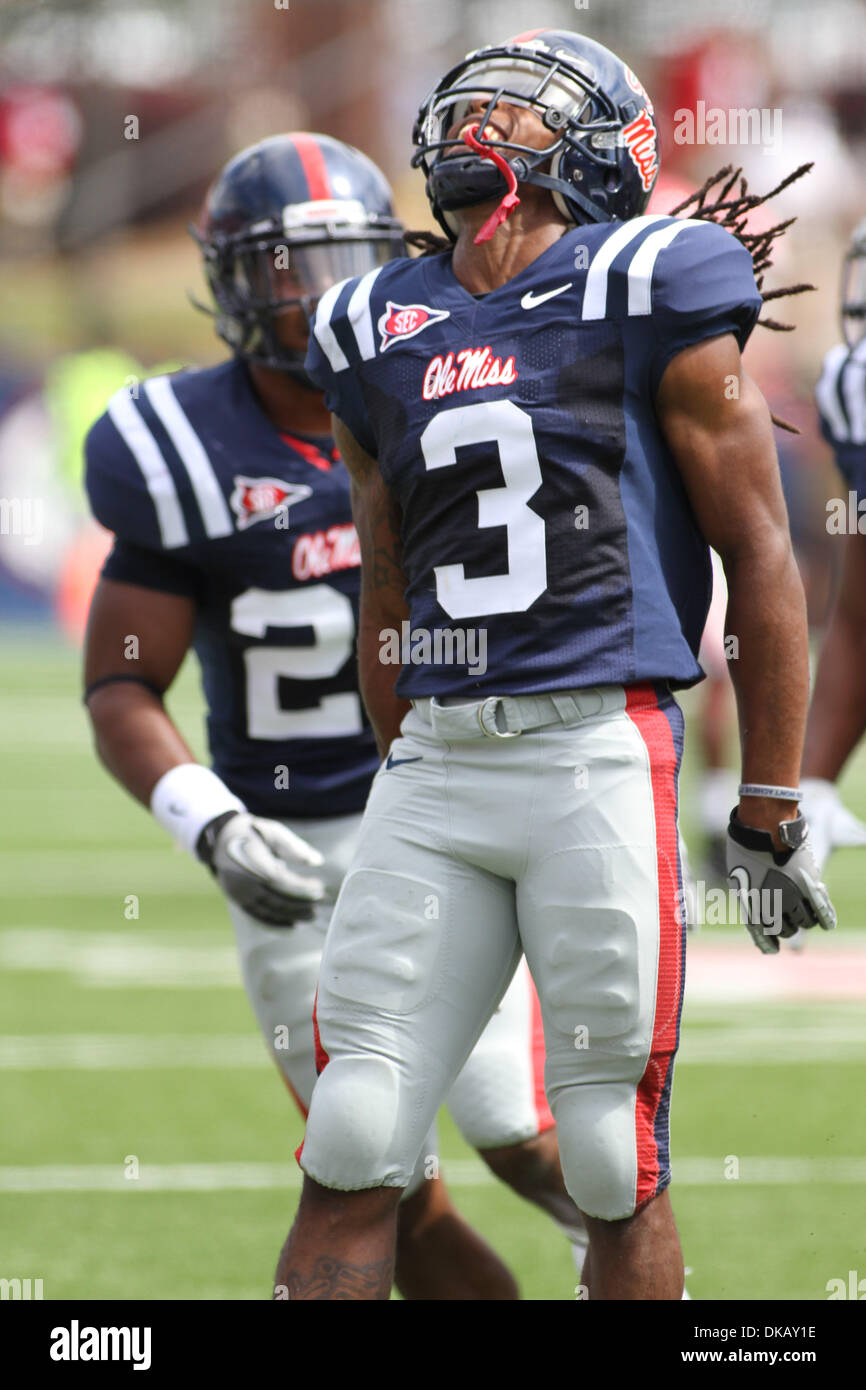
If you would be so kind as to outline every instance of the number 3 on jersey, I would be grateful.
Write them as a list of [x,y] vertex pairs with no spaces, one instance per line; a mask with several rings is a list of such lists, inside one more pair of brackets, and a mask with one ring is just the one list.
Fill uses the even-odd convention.
[[440,412],[430,420],[419,439],[427,470],[445,468],[457,464],[457,447],[491,442],[497,444],[505,486],[477,491],[479,528],[505,526],[507,539],[508,566],[507,573],[466,579],[464,564],[435,566],[437,601],[452,619],[525,611],[548,587],[544,520],[528,508],[528,502],[542,485],[541,470],[530,416],[511,401],[480,402]]
[[251,587],[232,601],[231,624],[233,631],[255,638],[265,638],[270,628],[312,628],[313,638],[308,645],[292,647],[276,646],[251,647],[245,651],[247,715],[247,735],[254,739],[294,739],[354,736],[363,730],[360,697],[354,692],[327,694],[302,709],[286,710],[279,703],[279,683],[281,679],[310,682],[335,677],[352,655],[355,635],[354,613],[350,599],[325,583],[292,591],[271,591]]

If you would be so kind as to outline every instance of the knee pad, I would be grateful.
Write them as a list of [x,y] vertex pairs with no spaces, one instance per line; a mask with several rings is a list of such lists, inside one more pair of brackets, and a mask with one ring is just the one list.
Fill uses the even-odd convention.
[[314,1092],[300,1161],[302,1169],[320,1185],[341,1190],[357,1190],[380,1186],[406,1187],[413,1177],[420,1139],[413,1144],[400,1115],[399,1080],[396,1066],[386,1058],[370,1055],[361,1057],[342,1057],[331,1060],[320,1075]]
[[591,1084],[571,1087],[555,1098],[554,1105],[563,1174],[569,1195],[584,1214],[607,1220],[621,1219],[634,1215],[637,1204],[638,1156],[635,1138],[635,1091],[633,1086],[621,1084]]

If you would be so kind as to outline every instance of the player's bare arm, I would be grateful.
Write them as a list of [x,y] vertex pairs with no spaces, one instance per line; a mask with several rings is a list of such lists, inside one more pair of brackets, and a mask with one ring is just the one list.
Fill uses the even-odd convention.
[[821,650],[813,699],[808,718],[803,761],[803,777],[836,780],[849,756],[866,729],[866,537],[857,533],[846,538],[839,594]]
[[[196,761],[193,754],[163,705],[160,694],[170,687],[191,644],[196,607],[193,599],[102,578],[98,584],[91,607],[86,643],[84,680],[89,693],[87,704],[100,758],[108,770],[136,798],[147,806],[156,782],[171,768]],[[136,639],[137,657],[126,659],[130,636]]]
[[361,694],[376,736],[379,752],[383,756],[398,733],[401,722],[410,705],[394,694],[395,668],[380,661],[381,632],[389,627],[401,632],[401,623],[409,618],[409,610],[405,599],[406,579],[403,569],[399,506],[381,475],[378,464],[359,444],[344,424],[334,416],[334,438],[351,477],[353,514],[361,548],[361,591],[358,644],[359,677]]
[[[814,853],[821,865],[835,847],[866,845],[866,827],[844,806],[835,782],[866,727],[866,538],[857,532],[845,537],[840,585],[819,658],[805,741],[802,787]],[[840,319],[845,343],[833,347],[826,355],[815,394],[822,432],[833,448],[837,465],[846,485],[862,497],[866,481],[866,446],[854,423],[857,415],[847,403],[862,401],[866,392],[866,374],[862,361],[861,345],[866,329],[866,220],[854,229],[843,269]]]
[[[729,663],[739,707],[743,781],[792,788],[797,787],[808,697],[808,648],[805,599],[792,549],[768,409],[759,390],[743,370],[737,345],[730,334],[688,348],[673,359],[662,377],[656,405],[660,426],[679,468],[701,531],[723,561],[729,592],[727,632],[737,639],[736,658]],[[774,799],[742,798],[738,814],[745,824],[772,832],[779,849],[778,822],[796,816],[796,802]],[[736,381],[738,394],[731,400],[731,384]]]
[[[170,828],[154,794],[158,786],[166,790],[162,801],[186,803],[187,820],[195,806],[200,822],[187,846],[206,859],[233,900],[245,903],[253,914],[276,925],[287,925],[308,915],[322,890],[318,879],[303,880],[286,867],[298,858],[305,867],[321,863],[321,856],[279,824],[243,815],[243,805],[208,771],[201,767],[163,706],[161,695],[172,683],[192,642],[196,607],[193,599],[102,578],[91,605],[85,656],[85,689],[100,760],[122,785]],[[129,637],[136,637],[135,672],[123,670]],[[213,816],[202,810],[202,783],[206,794],[225,795],[225,801],[213,801]],[[237,865],[237,843],[245,846],[240,869]],[[189,783],[190,773],[196,780],[195,791]],[[207,841],[206,849],[198,840],[201,833]]]

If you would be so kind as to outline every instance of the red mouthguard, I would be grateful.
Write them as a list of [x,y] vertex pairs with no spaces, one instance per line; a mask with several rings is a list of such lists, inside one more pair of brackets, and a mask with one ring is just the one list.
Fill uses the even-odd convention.
[[467,128],[463,133],[463,140],[472,150],[483,158],[491,160],[504,176],[508,185],[508,190],[496,209],[482,226],[473,241],[477,245],[489,240],[498,228],[507,218],[520,201],[517,191],[517,180],[511,168],[504,157],[493,149],[489,143],[482,144],[478,138],[480,125],[476,124]]

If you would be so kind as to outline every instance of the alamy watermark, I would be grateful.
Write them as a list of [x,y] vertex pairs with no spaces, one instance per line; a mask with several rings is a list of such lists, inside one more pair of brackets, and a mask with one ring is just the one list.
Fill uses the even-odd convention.
[[743,925],[760,922],[765,935],[780,935],[783,927],[783,893],[779,890],[752,888],[748,889],[708,887],[706,880],[698,879],[693,884],[693,893],[685,889],[681,895],[679,912],[689,923],[700,926],[708,926],[732,924]]
[[695,110],[680,108],[674,114],[674,142],[679,145],[753,145],[762,147],[764,153],[773,153],[782,145],[782,108],[732,108],[708,107],[705,101],[697,100]]
[[852,489],[847,493],[847,499],[836,497],[828,499],[826,506],[827,517],[826,528],[828,534],[866,534],[866,497],[859,497],[857,491]]
[[0,1278],[0,1300],[4,1301],[8,1300],[19,1301],[41,1300],[44,1298],[42,1278],[5,1278]]
[[25,545],[33,545],[41,543],[44,534],[43,513],[43,499],[30,497],[18,498],[0,497],[0,535],[21,536]]
[[474,676],[484,674],[487,669],[487,633],[485,628],[438,628],[431,631],[425,628],[413,628],[408,620],[403,620],[399,631],[394,628],[381,629],[379,633],[379,661],[383,664],[404,665],[444,665],[464,667]]

